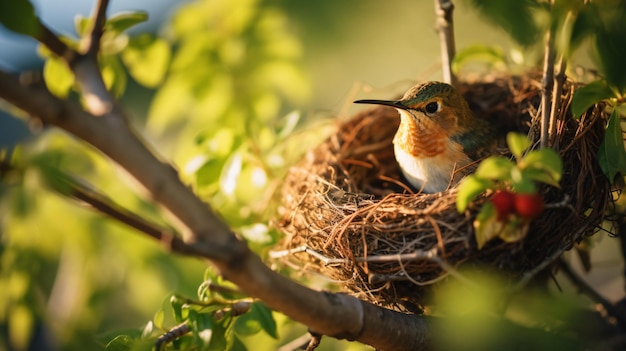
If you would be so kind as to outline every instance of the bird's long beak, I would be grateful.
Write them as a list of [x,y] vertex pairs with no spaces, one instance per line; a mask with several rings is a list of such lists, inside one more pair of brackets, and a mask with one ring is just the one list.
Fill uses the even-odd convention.
[[393,100],[356,100],[358,101],[354,101],[354,103],[361,104],[370,104],[381,105],[390,106],[399,109],[404,110],[408,110],[408,107],[402,104],[401,102]]

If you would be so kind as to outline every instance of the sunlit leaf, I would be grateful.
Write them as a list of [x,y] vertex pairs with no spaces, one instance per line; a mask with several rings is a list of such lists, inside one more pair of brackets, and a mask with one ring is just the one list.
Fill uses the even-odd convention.
[[183,319],[182,307],[184,303],[178,296],[174,295],[172,295],[170,299],[170,304],[172,308],[174,318],[177,323],[182,323]]
[[475,44],[458,51],[454,57],[452,65],[453,70],[457,71],[465,64],[471,61],[478,61],[486,63],[492,66],[499,65],[503,65],[507,64],[505,55],[501,48],[482,44]]
[[162,85],[153,98],[148,115],[148,129],[157,134],[161,134],[171,129],[171,127],[181,120],[181,117],[185,116],[188,112],[190,107],[194,105],[193,99],[187,79],[168,79],[164,85]]
[[128,69],[130,74],[138,83],[151,88],[158,86],[162,81],[166,74],[170,59],[170,50],[169,46],[164,40],[146,35],[131,39],[130,44],[122,53],[122,59]]
[[132,338],[126,335],[120,335],[112,340],[106,345],[105,350],[106,351],[130,351],[132,348],[134,343]]
[[[563,170],[562,160],[555,150],[547,148],[530,151],[520,162],[522,163],[524,169],[532,169],[545,172],[553,181],[548,184],[560,182]],[[535,176],[538,173],[534,172]]]
[[608,86],[605,80],[599,80],[590,83],[576,90],[573,96],[571,107],[572,113],[575,118],[580,118],[590,107],[599,102],[610,98],[615,95]]
[[626,152],[624,148],[624,144],[620,122],[620,116],[616,108],[611,115],[606,130],[605,135],[598,152],[598,161],[603,171],[610,181],[613,182],[618,174],[625,175],[626,173]]
[[197,185],[201,187],[210,185],[216,183],[220,180],[220,176],[223,168],[225,164],[226,159],[212,158],[204,163],[195,173]]
[[515,157],[519,160],[523,154],[523,153],[530,145],[530,140],[528,140],[527,136],[520,133],[511,132],[507,134],[507,143],[510,150]]
[[130,40],[128,35],[124,34],[119,35],[112,32],[104,32],[101,38],[100,54],[105,57],[120,54],[128,45]]
[[156,328],[162,329],[164,328],[163,321],[164,323],[165,314],[163,309],[161,309],[154,315],[153,320],[154,324]]
[[125,91],[127,83],[127,76],[125,71],[119,60],[117,56],[109,56],[102,60],[101,67],[102,74],[106,87],[112,92],[115,97],[121,97]]
[[51,93],[60,98],[66,98],[68,95],[74,83],[74,75],[64,62],[57,58],[50,58],[44,63],[43,74],[46,86]]
[[89,32],[91,24],[91,18],[87,17],[84,16],[79,14],[74,17],[74,26],[75,30],[79,37],[81,37],[85,36]]
[[148,16],[147,12],[143,11],[130,11],[128,12],[123,12],[117,13],[109,17],[105,25],[105,30],[121,33],[140,23],[144,22],[148,20]]
[[487,189],[493,186],[493,183],[485,179],[480,178],[473,174],[464,178],[458,188],[456,203],[457,209],[459,213],[464,212],[467,207],[472,200]]
[[29,0],[4,0],[0,2],[0,23],[8,29],[15,32],[32,36],[38,35],[39,31],[39,24],[33,6]]
[[150,337],[150,335],[154,332],[155,326],[153,321],[149,321],[145,326],[142,331],[141,337],[144,338]]
[[230,157],[226,162],[221,173],[220,178],[220,187],[223,193],[228,196],[232,196],[235,192],[242,169],[243,161],[241,153],[237,152]]
[[281,121],[281,125],[279,126],[278,137],[279,139],[283,139],[290,135],[295,129],[299,122],[301,117],[301,113],[297,110],[291,112],[284,117]]
[[476,176],[483,179],[500,180],[507,180],[510,178],[510,174],[511,168],[515,166],[513,162],[508,159],[503,157],[491,156],[481,162],[477,169],[475,173]]

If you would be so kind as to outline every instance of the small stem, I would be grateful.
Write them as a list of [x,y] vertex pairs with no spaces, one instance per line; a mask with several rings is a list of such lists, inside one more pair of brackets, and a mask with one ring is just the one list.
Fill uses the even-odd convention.
[[543,148],[548,146],[551,104],[551,98],[554,82],[554,64],[555,56],[553,39],[551,29],[546,33],[544,62],[541,101],[541,127],[540,146]]
[[452,85],[456,85],[457,80],[455,75],[452,71],[452,64],[455,54],[455,44],[453,20],[453,15],[454,5],[451,0],[435,0],[435,12],[437,17],[436,26],[439,35],[441,47],[441,53],[443,77],[444,82]]
[[554,83],[552,95],[552,104],[550,112],[549,121],[549,146],[554,148],[559,146],[554,144],[559,140],[556,138],[557,128],[557,115],[561,102],[561,98],[563,86],[565,79],[565,73],[567,64],[563,56],[561,56],[558,63],[558,69],[554,79]]

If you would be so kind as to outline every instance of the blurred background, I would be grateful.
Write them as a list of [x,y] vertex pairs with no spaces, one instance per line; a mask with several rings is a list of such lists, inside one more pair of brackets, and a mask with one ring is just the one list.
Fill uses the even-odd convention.
[[[218,210],[228,223],[248,238],[262,255],[281,237],[267,225],[275,210],[274,194],[287,167],[327,135],[336,121],[358,110],[350,102],[360,98],[391,98],[418,81],[441,79],[440,56],[433,1],[319,0],[204,0],[179,2],[162,0],[112,0],[108,15],[123,11],[146,10],[150,20],[130,29],[121,48],[108,53],[105,68],[113,70],[111,84],[144,136],[179,168],[186,182]],[[43,169],[52,166],[84,179],[122,205],[162,224],[168,221],[167,215],[152,205],[134,181],[88,147],[64,133],[31,124],[16,111],[0,112],[0,147],[21,165],[0,184],[0,350],[102,350],[107,340],[126,329],[140,330],[169,300],[172,293],[194,297],[207,267],[206,262],[168,254],[160,245],[49,190]],[[459,50],[479,45],[492,47],[494,55],[459,70],[463,72],[516,71],[538,66],[542,56],[540,48],[521,50],[504,33],[484,21],[465,1],[457,1],[455,15],[456,43]],[[585,277],[604,296],[614,301],[624,294],[617,240],[602,233],[596,236],[592,273]],[[0,27],[0,68],[9,71],[45,70],[34,41]],[[58,33],[77,39],[75,15],[90,16],[92,1],[40,0],[33,2],[37,14]],[[261,334],[246,341],[254,350],[272,350],[307,331],[278,315],[280,341]],[[357,344],[324,339],[321,349],[367,349]],[[575,56],[571,66],[591,64],[584,45]],[[146,56],[133,66],[132,48]],[[145,48],[156,48],[158,59]],[[151,67],[142,73],[140,66]]]

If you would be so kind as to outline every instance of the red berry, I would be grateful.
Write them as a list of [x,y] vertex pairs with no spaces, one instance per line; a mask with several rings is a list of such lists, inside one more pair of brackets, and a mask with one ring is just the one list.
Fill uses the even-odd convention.
[[497,190],[491,198],[491,202],[492,202],[497,212],[497,220],[502,222],[506,220],[511,212],[514,210],[514,201],[515,195],[512,193],[505,190]]
[[530,194],[517,194],[514,201],[515,207],[516,212],[524,219],[531,220],[538,217],[542,212],[544,208],[544,203],[543,199],[541,195],[536,193]]

